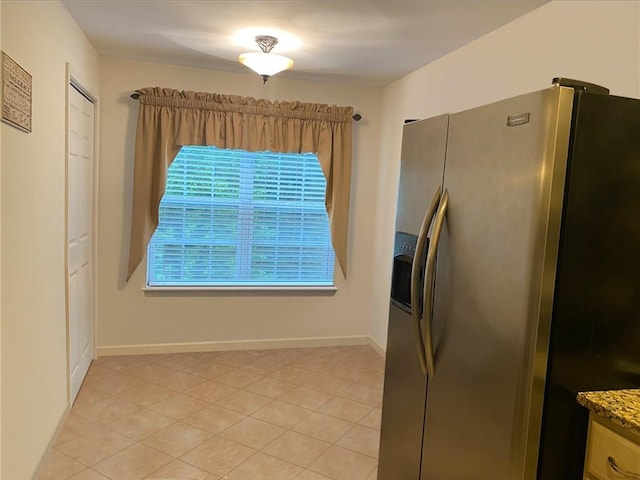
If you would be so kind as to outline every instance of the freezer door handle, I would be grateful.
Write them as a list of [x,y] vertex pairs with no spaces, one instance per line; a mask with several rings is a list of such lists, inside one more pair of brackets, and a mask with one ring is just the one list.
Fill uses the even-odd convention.
[[435,265],[442,228],[447,211],[449,195],[446,188],[440,201],[434,225],[429,249],[427,255],[423,297],[423,313],[425,329],[423,343],[425,351],[424,354],[426,361],[427,371],[429,378],[433,377],[435,369],[435,357],[433,343],[432,322],[433,324],[433,296],[435,276]]
[[421,324],[420,299],[422,275],[421,274],[422,263],[425,253],[425,249],[428,244],[427,238],[428,232],[439,204],[441,195],[441,186],[438,186],[430,205],[424,216],[418,236],[412,264],[411,277],[411,311],[416,341],[419,362],[423,373],[426,374],[428,370],[425,355],[425,347],[423,341],[423,334]]

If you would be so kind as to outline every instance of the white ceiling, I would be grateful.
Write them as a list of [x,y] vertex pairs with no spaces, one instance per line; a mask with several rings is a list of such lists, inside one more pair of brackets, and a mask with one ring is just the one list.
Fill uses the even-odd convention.
[[295,51],[281,52],[294,59],[295,69],[278,75],[317,81],[383,86],[427,64],[548,2],[548,0],[227,0],[61,0],[97,50],[102,55],[164,63],[201,67],[234,72],[247,72],[247,68],[237,63],[237,56],[248,49],[232,42],[231,38],[236,30],[248,27],[276,28],[300,37],[303,45]]

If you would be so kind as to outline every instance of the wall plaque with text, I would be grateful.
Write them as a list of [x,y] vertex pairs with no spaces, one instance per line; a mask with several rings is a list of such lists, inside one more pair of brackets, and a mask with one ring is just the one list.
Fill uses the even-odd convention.
[[6,53],[2,52],[2,120],[14,126],[27,132],[32,132],[32,76],[10,57]]

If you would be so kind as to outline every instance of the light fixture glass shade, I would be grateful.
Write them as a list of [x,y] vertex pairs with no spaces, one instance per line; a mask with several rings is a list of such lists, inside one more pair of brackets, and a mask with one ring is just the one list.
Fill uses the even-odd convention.
[[287,57],[278,54],[258,52],[242,53],[238,58],[239,62],[248,67],[260,75],[265,76],[271,76],[288,69],[292,68],[294,64],[293,60]]

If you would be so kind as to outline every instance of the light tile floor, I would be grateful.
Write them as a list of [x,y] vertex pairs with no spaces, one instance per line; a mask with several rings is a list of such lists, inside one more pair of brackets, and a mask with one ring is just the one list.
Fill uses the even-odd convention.
[[76,401],[52,448],[43,461],[37,480],[140,480],[144,479],[237,480],[376,480],[384,364],[383,358],[369,346],[334,347],[102,357],[93,362]]

